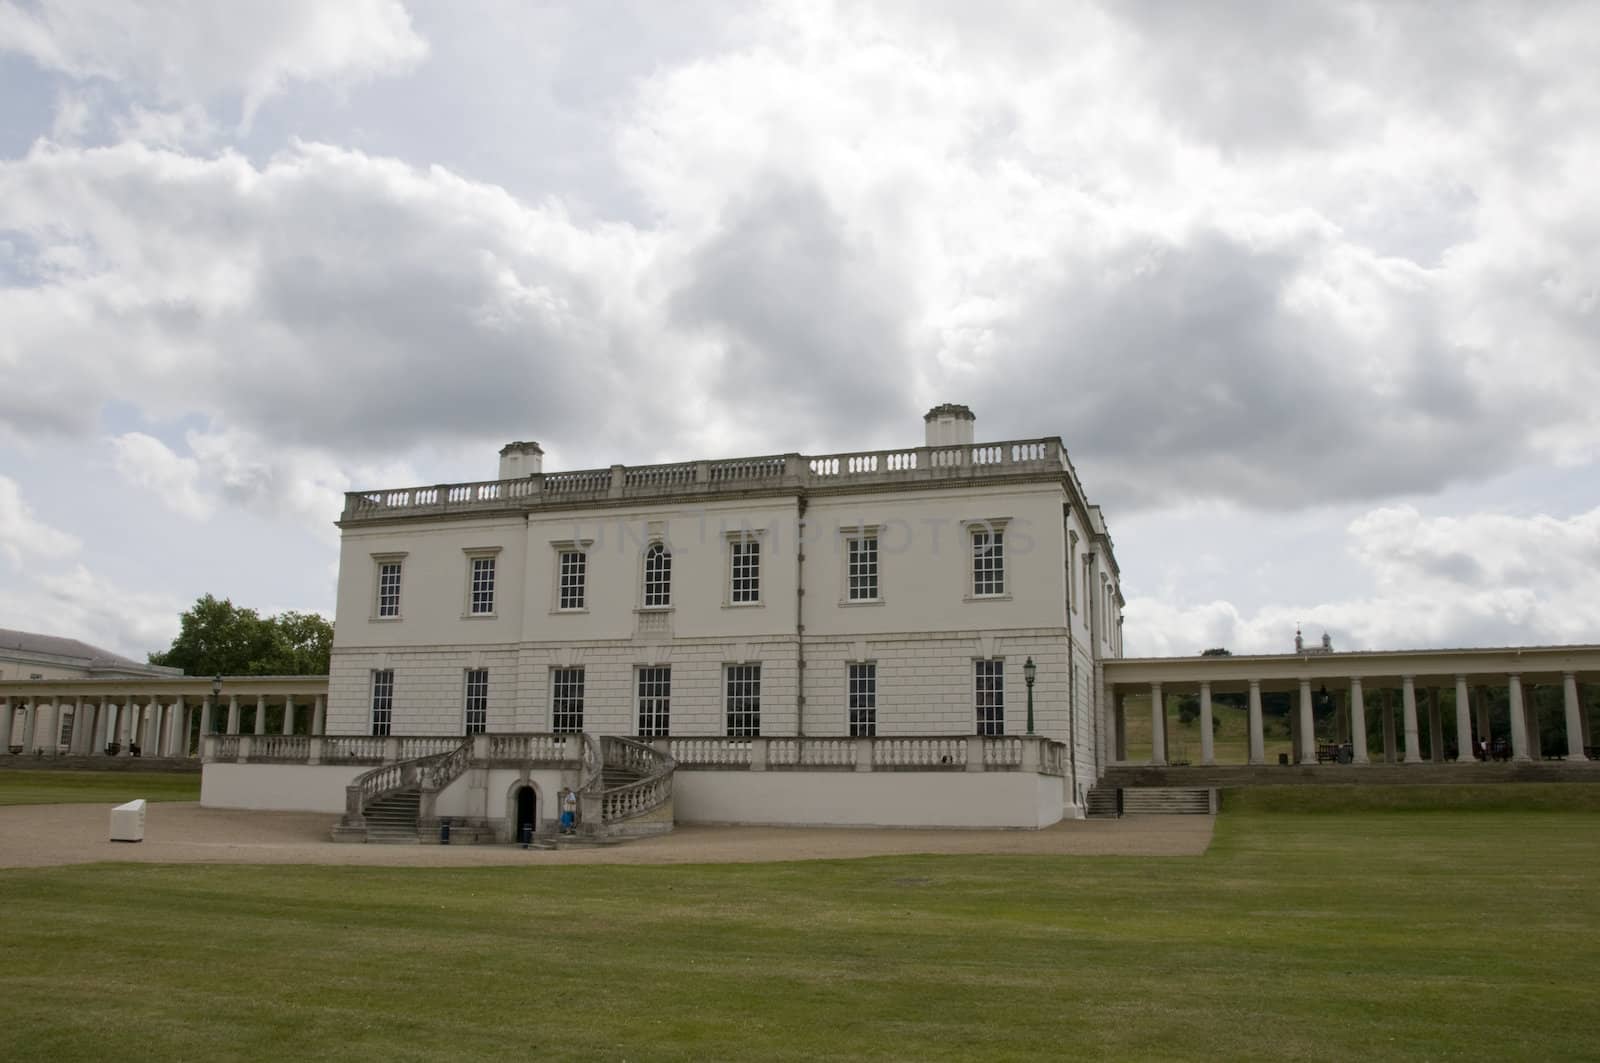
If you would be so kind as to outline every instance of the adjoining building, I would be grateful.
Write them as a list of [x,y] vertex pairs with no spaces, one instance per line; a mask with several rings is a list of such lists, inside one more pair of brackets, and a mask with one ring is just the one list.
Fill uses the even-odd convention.
[[[76,639],[0,628],[0,682],[11,680],[114,679],[182,676],[181,669],[144,664]],[[0,712],[0,753],[48,748],[50,754],[69,748],[77,721],[72,707],[56,711],[40,729],[33,713],[7,700]]]

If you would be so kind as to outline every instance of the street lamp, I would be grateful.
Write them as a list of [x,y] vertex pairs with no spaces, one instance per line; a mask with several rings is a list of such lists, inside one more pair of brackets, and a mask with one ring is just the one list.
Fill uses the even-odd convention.
[[214,676],[211,685],[213,695],[211,724],[212,734],[216,732],[217,715],[220,710],[220,694],[223,684],[223,680],[220,673]]
[[1034,730],[1033,688],[1036,677],[1037,669],[1030,655],[1026,660],[1023,668],[1025,683],[1027,690],[1027,734],[1032,735]]

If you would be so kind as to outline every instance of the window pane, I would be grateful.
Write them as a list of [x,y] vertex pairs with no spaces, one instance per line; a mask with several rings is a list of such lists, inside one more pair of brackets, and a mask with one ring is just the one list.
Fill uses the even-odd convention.
[[570,668],[552,670],[552,731],[559,734],[580,733],[583,729],[584,668]]
[[399,616],[401,564],[397,562],[385,562],[380,565],[377,615],[381,617]]
[[976,733],[980,735],[1004,735],[1004,660],[978,660],[975,666]]
[[875,735],[876,725],[876,663],[863,663],[848,665],[847,688],[847,697],[849,732],[852,737],[871,737]]
[[579,551],[569,551],[560,553],[559,570],[559,609],[584,609],[585,595],[586,554]]
[[485,669],[467,670],[465,688],[465,734],[485,733],[487,720],[488,671]]
[[645,552],[643,606],[648,607],[664,607],[670,605],[671,555],[661,543],[652,543]]
[[488,614],[494,611],[495,558],[474,558],[472,564],[471,605],[470,610],[472,614]]
[[670,686],[671,668],[663,666],[639,668],[638,673],[638,734],[643,737],[662,737],[669,735],[670,711]]
[[972,535],[973,553],[973,595],[1002,595],[1005,589],[1004,574],[1004,533],[999,531],[974,531]]
[[388,736],[391,732],[394,685],[394,673],[392,669],[372,671],[372,680],[371,734],[375,736]]
[[847,600],[874,600],[878,599],[878,540],[876,535],[847,539]]
[[757,664],[726,666],[726,713],[727,733],[728,737],[752,737],[760,735],[760,692],[761,666]]
[[759,602],[760,543],[752,539],[742,539],[730,542],[731,573],[730,600],[735,603]]

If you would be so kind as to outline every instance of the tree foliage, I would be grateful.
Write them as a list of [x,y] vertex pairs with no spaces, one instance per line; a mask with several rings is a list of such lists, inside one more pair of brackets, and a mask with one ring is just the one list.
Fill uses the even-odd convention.
[[332,623],[315,614],[290,611],[267,617],[207,593],[181,616],[180,632],[167,650],[148,654],[149,664],[177,667],[190,675],[325,675],[328,671],[333,631]]

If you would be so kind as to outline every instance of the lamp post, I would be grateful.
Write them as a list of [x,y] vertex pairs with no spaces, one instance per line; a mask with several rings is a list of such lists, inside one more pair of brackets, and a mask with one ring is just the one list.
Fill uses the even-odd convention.
[[[217,715],[221,712],[220,695],[224,680],[219,672],[212,680],[211,687],[213,696],[210,721],[212,733],[216,733]],[[202,734],[202,743],[204,736]],[[204,748],[202,744],[202,753]]]
[[1033,688],[1036,677],[1037,669],[1030,655],[1026,660],[1023,668],[1025,683],[1027,690],[1027,735],[1033,735],[1035,730],[1034,723]]

